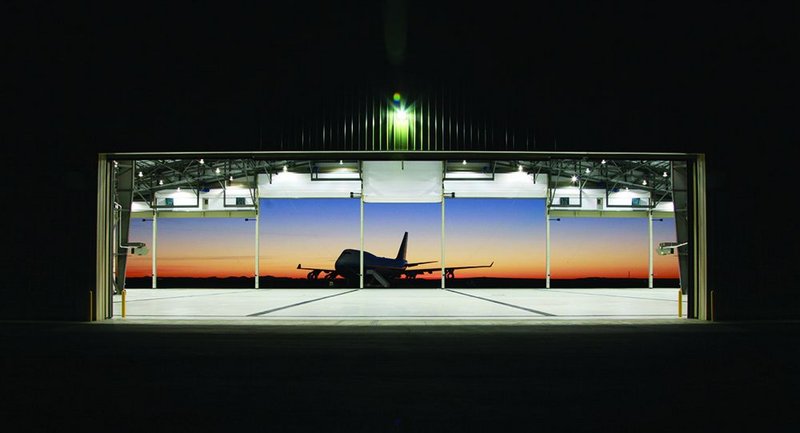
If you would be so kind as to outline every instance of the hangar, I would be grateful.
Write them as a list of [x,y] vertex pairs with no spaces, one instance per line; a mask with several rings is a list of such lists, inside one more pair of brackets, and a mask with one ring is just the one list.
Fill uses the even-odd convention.
[[100,153],[98,163],[97,288],[87,294],[90,320],[116,319],[321,320],[485,320],[516,321],[573,319],[713,319],[713,294],[706,285],[705,170],[703,155],[678,153],[504,152],[419,151],[406,147],[401,150],[307,152]]

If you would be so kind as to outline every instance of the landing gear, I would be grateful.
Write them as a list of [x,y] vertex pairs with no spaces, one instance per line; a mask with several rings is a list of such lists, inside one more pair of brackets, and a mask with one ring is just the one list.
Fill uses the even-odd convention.
[[318,278],[321,271],[317,270],[311,270],[307,275],[307,279],[310,280],[315,280]]

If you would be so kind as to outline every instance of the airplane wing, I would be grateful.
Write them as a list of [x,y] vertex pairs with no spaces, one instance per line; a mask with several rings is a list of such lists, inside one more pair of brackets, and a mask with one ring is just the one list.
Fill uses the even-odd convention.
[[[488,265],[484,265],[462,266],[445,266],[445,271],[457,270],[461,269],[480,268],[487,268],[492,267],[494,262],[493,262]],[[420,268],[411,270],[414,272],[428,272],[441,271],[441,267],[437,267],[435,268]]]
[[413,267],[424,264],[433,263],[438,262],[436,261],[426,261],[424,262],[409,263],[408,262],[407,267]]
[[334,269],[314,268],[304,267],[300,264],[298,264],[297,269],[302,270],[308,270],[307,279],[310,280],[315,280],[321,277],[330,280],[332,280],[338,277],[338,273]]
[[[494,262],[493,262],[488,265],[457,266],[445,266],[445,273],[452,275],[455,270],[463,269],[480,268],[487,268],[492,267]],[[438,267],[436,268],[416,268],[412,270],[409,270],[405,273],[415,275],[424,273],[441,272],[442,268]]]
[[314,271],[318,273],[321,272],[332,273],[336,271],[334,269],[314,268],[304,267],[300,264],[299,263],[296,269]]

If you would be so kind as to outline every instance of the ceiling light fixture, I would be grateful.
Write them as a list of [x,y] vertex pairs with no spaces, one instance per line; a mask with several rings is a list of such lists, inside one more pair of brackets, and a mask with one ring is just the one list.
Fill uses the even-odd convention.
[[287,172],[288,170],[288,168],[285,164],[283,167],[283,172]]
[[604,158],[602,161],[601,159],[601,164],[605,165],[606,164],[606,160]]
[[642,185],[646,186],[647,185],[647,181],[646,179],[642,181]]
[[163,181],[161,178],[159,181],[159,185],[163,185]]
[[143,177],[143,175],[142,171],[139,171],[138,176],[138,177],[142,178],[140,177]]
[[662,175],[662,176],[666,178],[667,176],[668,178],[668,174],[665,170]]
[[577,182],[578,178],[576,175],[573,175],[571,178],[571,182],[573,182],[573,183]]
[[199,164],[204,165],[204,159],[201,158],[199,161]]

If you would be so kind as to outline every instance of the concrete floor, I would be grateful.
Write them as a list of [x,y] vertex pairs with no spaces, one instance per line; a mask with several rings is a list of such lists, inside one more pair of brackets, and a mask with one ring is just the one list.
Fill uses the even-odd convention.
[[[438,320],[463,322],[473,320],[509,322],[537,320],[632,319],[677,319],[678,289],[393,289],[128,289],[126,299],[126,320],[227,320],[310,321],[387,320],[417,321]],[[114,296],[114,318],[121,318],[121,295]],[[687,309],[685,296],[682,311],[685,318]]]

